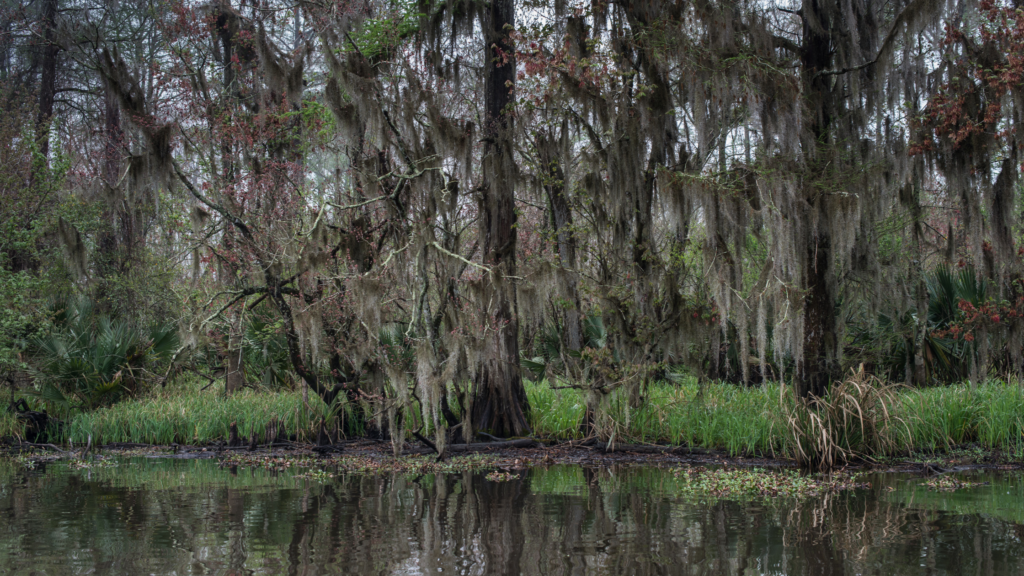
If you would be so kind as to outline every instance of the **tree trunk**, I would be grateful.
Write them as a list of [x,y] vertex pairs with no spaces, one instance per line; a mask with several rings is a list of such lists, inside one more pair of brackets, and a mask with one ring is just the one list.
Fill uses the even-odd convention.
[[[104,184],[110,188],[106,193],[108,198],[102,217],[104,224],[98,234],[96,255],[97,259],[97,273],[103,290],[107,290],[106,281],[111,280],[118,274],[125,259],[122,248],[133,239],[118,236],[118,230],[124,230],[123,221],[126,217],[120,192],[117,188],[121,170],[120,161],[120,146],[123,137],[120,122],[120,109],[115,92],[109,86],[104,89],[103,97],[104,123],[104,153],[103,172]],[[119,220],[122,224],[119,229]]]
[[[819,196],[814,182],[808,181],[804,184],[811,213],[806,221],[822,223],[808,235],[803,269],[804,309],[804,330],[802,360],[797,368],[796,382],[798,395],[803,398],[811,395],[823,397],[837,373],[838,341],[836,317],[837,309],[831,281],[833,255],[827,202]],[[830,131],[834,108],[831,77],[819,73],[831,69],[833,60],[832,23],[820,0],[805,0],[803,4],[803,42],[801,58],[805,105],[809,135],[814,140],[804,143],[808,166],[826,162],[831,150]],[[809,180],[814,177],[809,173],[804,177]]]
[[804,329],[802,362],[798,368],[797,391],[800,397],[816,396],[823,397],[836,373],[837,348],[835,299],[829,283],[830,265],[833,258],[830,241],[826,235],[822,234],[814,239],[807,248],[807,258],[808,266],[804,273],[804,284],[806,291],[804,303]]
[[40,84],[38,96],[38,109],[36,138],[40,156],[46,164],[49,148],[49,133],[50,121],[53,115],[56,87],[56,75],[58,48],[56,41],[56,16],[58,9],[58,0],[45,0],[42,9],[41,19],[42,37],[42,60]]
[[556,241],[556,248],[562,267],[569,271],[566,289],[571,301],[565,311],[563,340],[568,350],[579,351],[584,347],[581,326],[580,303],[575,273],[576,263],[576,243],[572,228],[573,223],[572,214],[565,189],[565,175],[553,144],[542,135],[538,140],[537,146],[542,167],[545,172],[544,179],[544,186],[548,200]]
[[489,6],[487,23],[482,27],[486,58],[484,146],[482,167],[484,179],[480,210],[484,264],[492,268],[491,282],[487,288],[491,293],[485,300],[494,303],[486,312],[488,325],[487,341],[474,391],[472,422],[475,430],[486,430],[498,436],[522,435],[529,430],[527,419],[528,403],[520,372],[518,334],[518,316],[515,285],[510,278],[516,275],[516,218],[513,181],[516,170],[512,137],[513,115],[509,108],[514,102],[512,92],[515,80],[515,63],[513,47],[508,35],[514,24],[514,0],[492,0]]
[[[232,325],[229,330],[228,345],[226,356],[225,393],[229,395],[242,389],[244,385],[244,366],[242,358],[242,343],[241,330],[240,326]],[[239,320],[237,324],[242,324]]]

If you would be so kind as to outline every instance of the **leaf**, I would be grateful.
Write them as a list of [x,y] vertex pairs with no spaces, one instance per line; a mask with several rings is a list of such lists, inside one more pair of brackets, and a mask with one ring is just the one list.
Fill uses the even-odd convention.
[[548,364],[542,357],[536,357],[532,359],[521,359],[521,366],[527,370],[535,376],[538,381],[543,378],[547,370]]

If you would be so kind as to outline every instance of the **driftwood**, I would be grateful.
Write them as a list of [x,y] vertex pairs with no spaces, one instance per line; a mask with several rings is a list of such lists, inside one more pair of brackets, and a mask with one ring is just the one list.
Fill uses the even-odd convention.
[[613,452],[625,452],[655,454],[689,454],[706,455],[712,453],[704,449],[681,446],[668,446],[625,444],[616,443],[611,445],[609,449],[609,443],[601,442],[595,442],[581,445],[590,447],[610,453]]
[[31,410],[27,402],[23,399],[13,400],[13,387],[12,389],[12,399],[8,406],[8,410],[16,415],[17,418],[25,422],[25,436],[30,442],[35,443],[46,444],[45,440],[48,440],[47,433],[47,429],[52,421],[59,426],[60,422],[55,419],[51,419],[46,412],[39,412]]
[[520,448],[534,448],[543,447],[543,444],[531,438],[526,438],[517,440],[483,443],[457,444],[450,444],[447,449],[454,452],[471,451],[479,451],[497,449]]
[[114,442],[106,444],[101,447],[105,449],[114,448],[150,448],[155,446],[151,444],[142,443],[123,442]]
[[25,442],[21,442],[16,446],[22,447],[45,448],[54,450],[61,453],[67,454],[68,452],[52,444],[48,443],[39,443]]
[[417,439],[428,447],[432,451],[440,456],[440,453],[436,447],[436,445],[417,431],[413,431],[412,433]]

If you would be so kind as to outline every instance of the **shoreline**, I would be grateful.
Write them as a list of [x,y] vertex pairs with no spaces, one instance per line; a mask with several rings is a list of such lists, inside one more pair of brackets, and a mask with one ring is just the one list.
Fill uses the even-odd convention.
[[[393,454],[390,442],[370,439],[353,439],[326,446],[304,443],[281,443],[256,447],[216,445],[154,445],[138,443],[111,443],[89,449],[12,441],[8,440],[0,444],[0,458],[20,458],[36,462],[84,459],[89,456],[185,459],[217,459],[227,462],[244,462],[258,465],[261,460],[310,460],[328,464],[354,460],[377,463],[378,473],[406,469],[411,461],[429,465],[444,462],[459,470],[459,460],[472,461],[473,457],[486,457],[489,467],[508,469],[524,469],[555,464],[600,467],[615,465],[664,466],[680,465],[775,470],[798,470],[796,460],[757,456],[732,456],[723,450],[692,449],[682,446],[636,445],[620,445],[609,453],[601,442],[585,445],[578,441],[565,441],[546,444],[535,441],[529,446],[509,446],[510,442],[478,443],[472,445],[473,449],[449,453],[444,461],[438,461],[433,450],[410,445],[397,459]],[[975,445],[964,445],[945,452],[930,454],[914,454],[872,462],[857,460],[835,470],[831,474],[851,472],[899,472],[929,475],[972,470],[1024,470],[1024,462],[1008,459],[997,451],[982,449]]]

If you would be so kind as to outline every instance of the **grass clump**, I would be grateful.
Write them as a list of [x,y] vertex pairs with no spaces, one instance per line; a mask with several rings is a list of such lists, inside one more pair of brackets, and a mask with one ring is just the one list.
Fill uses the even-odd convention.
[[24,433],[24,423],[18,418],[16,414],[8,410],[0,410],[0,439],[7,438],[21,438]]
[[[686,379],[679,383],[655,383],[647,387],[638,406],[631,406],[627,390],[616,390],[603,403],[609,436],[613,428],[620,442],[665,443],[727,450],[730,455],[757,454],[784,454],[786,441],[783,436],[785,416],[779,405],[779,386],[772,382],[757,388],[746,388],[715,382],[700,384],[694,379]],[[558,439],[579,439],[586,406],[582,391],[571,389],[556,389],[542,382],[527,382],[526,388],[531,407],[531,426],[535,434]]]
[[1024,459],[1024,388],[1020,383],[995,380],[973,387],[966,384],[902,391],[899,396],[898,416],[907,424],[909,439],[913,449],[924,452],[950,452],[963,445],[976,443],[988,450],[995,450],[1017,459]]
[[855,459],[869,459],[873,456],[889,454],[909,447],[901,418],[894,415],[894,407],[898,401],[896,386],[885,384],[875,377],[866,374],[862,367],[848,378],[833,385],[823,398],[794,398],[788,404],[787,424],[791,439],[791,453],[802,467],[820,470],[832,470]]
[[[814,469],[828,469],[856,459],[875,459],[911,454],[950,453],[971,443],[1016,459],[1024,459],[1024,387],[1015,382],[991,381],[974,387],[964,384],[918,389],[886,384],[860,371],[833,386],[825,398],[808,403],[796,398],[790,387],[771,382],[753,388],[714,382],[700,384],[693,378],[676,383],[654,383],[643,389],[640,402],[631,406],[626,389],[610,393],[602,404],[603,420],[612,424],[599,432],[606,441],[613,430],[618,443],[661,443],[724,451],[732,456],[749,455],[791,457]],[[585,413],[585,400],[580,390],[555,388],[544,381],[526,383],[531,407],[531,426],[536,435],[565,440],[578,438]]]
[[76,443],[85,443],[91,434],[94,442],[126,442],[156,444],[203,444],[226,439],[232,422],[236,423],[241,437],[248,438],[255,434],[263,437],[270,422],[276,418],[283,426],[285,434],[300,440],[315,437],[315,427],[324,410],[323,404],[315,397],[306,405],[300,392],[262,392],[244,390],[225,397],[221,390],[209,389],[203,392],[197,381],[187,381],[165,393],[125,401],[109,407],[76,414],[64,428],[66,440]]
[[949,448],[975,440],[981,407],[976,404],[976,393],[964,385],[923,389],[906,390],[901,393],[899,412],[908,428],[908,435],[915,449],[932,451]]

